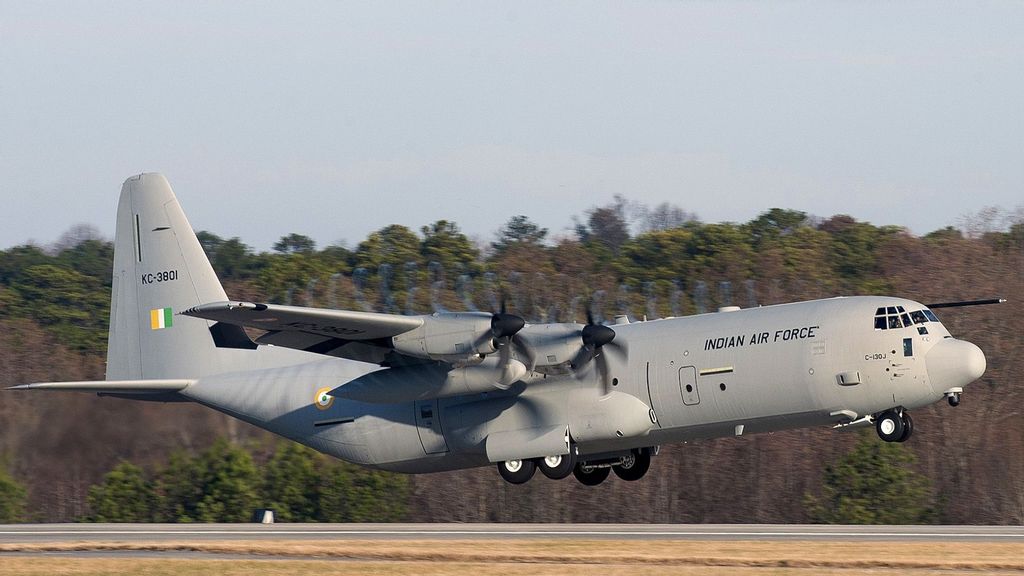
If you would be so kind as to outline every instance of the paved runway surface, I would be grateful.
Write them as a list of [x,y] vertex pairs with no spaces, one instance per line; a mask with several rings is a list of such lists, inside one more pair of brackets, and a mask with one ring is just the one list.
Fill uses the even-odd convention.
[[1024,542],[1024,526],[850,526],[794,525],[566,524],[204,524],[32,524],[28,525],[0,525],[0,543],[144,542],[233,540],[237,541],[278,540],[322,541],[352,539],[410,540],[521,539],[697,540],[712,541],[753,540],[798,540],[853,541],[871,540],[937,542]]

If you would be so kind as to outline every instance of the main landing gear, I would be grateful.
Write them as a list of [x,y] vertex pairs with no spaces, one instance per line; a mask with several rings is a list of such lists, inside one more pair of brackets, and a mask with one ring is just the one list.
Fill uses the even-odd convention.
[[577,461],[575,454],[561,455],[534,459],[512,460],[498,463],[497,468],[502,478],[513,484],[522,484],[528,482],[538,469],[546,477],[557,480],[573,475],[579,482],[587,486],[597,486],[607,479],[612,471],[622,480],[633,481],[641,479],[649,469],[653,448],[636,449],[618,456],[588,461]]
[[913,432],[914,426],[913,421],[909,413],[901,408],[887,411],[877,415],[875,419],[877,433],[881,439],[887,442],[904,442],[909,439]]

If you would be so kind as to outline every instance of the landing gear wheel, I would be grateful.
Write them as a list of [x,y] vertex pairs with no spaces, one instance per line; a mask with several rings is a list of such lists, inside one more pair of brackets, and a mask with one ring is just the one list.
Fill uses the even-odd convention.
[[623,458],[620,464],[613,466],[614,473],[620,478],[627,481],[635,481],[641,479],[646,473],[650,466],[651,458],[649,452],[645,451],[634,452],[627,457]]
[[570,454],[541,458],[537,460],[537,467],[545,477],[555,480],[563,479],[572,474],[576,463],[574,455]]
[[961,401],[961,395],[958,391],[957,393],[948,394],[947,399],[948,403],[951,407],[955,407],[959,405]]
[[536,463],[532,460],[511,460],[498,463],[497,467],[499,473],[503,479],[512,484],[523,484],[530,480],[536,471]]
[[587,486],[595,486],[601,484],[609,476],[610,468],[606,467],[598,467],[588,466],[584,463],[580,463],[575,466],[572,473],[579,482]]
[[904,427],[903,433],[897,441],[901,443],[907,441],[911,437],[913,433],[914,427],[913,421],[909,413],[905,411],[902,416]]
[[876,429],[878,434],[881,439],[887,442],[896,442],[902,437],[905,428],[904,421],[900,414],[895,411],[887,411],[878,416],[876,422]]

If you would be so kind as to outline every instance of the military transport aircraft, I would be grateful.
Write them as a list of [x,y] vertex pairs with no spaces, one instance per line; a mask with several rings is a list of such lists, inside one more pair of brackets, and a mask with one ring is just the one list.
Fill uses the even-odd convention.
[[[526,483],[538,469],[552,480],[573,475],[586,486],[600,484],[612,471],[623,480],[640,480],[661,444],[809,426],[857,427],[874,425],[883,441],[903,442],[911,436],[914,424],[908,411],[946,398],[955,407],[964,387],[986,371],[986,357],[975,344],[953,338],[928,306],[896,297],[843,297],[747,309],[723,308],[715,313],[639,322],[530,324],[512,313],[448,312],[417,316],[287,306],[228,299],[166,179],[161,174],[140,174],[124,182],[118,207],[106,381],[26,384],[14,389],[83,391],[136,400],[196,402],[344,460],[383,470],[420,473],[494,465],[507,482]],[[254,342],[242,327],[264,330]]]

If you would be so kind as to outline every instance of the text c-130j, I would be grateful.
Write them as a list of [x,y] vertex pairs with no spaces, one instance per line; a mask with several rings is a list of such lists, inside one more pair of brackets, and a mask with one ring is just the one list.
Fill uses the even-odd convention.
[[[623,480],[641,479],[661,444],[809,426],[853,427],[873,424],[884,441],[908,440],[914,425],[908,411],[946,398],[955,407],[965,386],[985,373],[986,357],[975,344],[953,338],[929,308],[998,302],[979,301],[928,306],[895,297],[844,297],[746,309],[730,308],[709,314],[612,325],[566,323],[530,324],[510,313],[456,312],[409,316],[229,301],[165,177],[143,173],[124,182],[118,207],[106,381],[25,384],[15,390],[76,390],[138,400],[197,402],[339,458],[370,467],[416,474],[495,464],[507,482],[524,483],[538,470],[555,480],[573,474],[582,484],[597,485],[613,471]],[[241,327],[265,330],[254,343]]]

